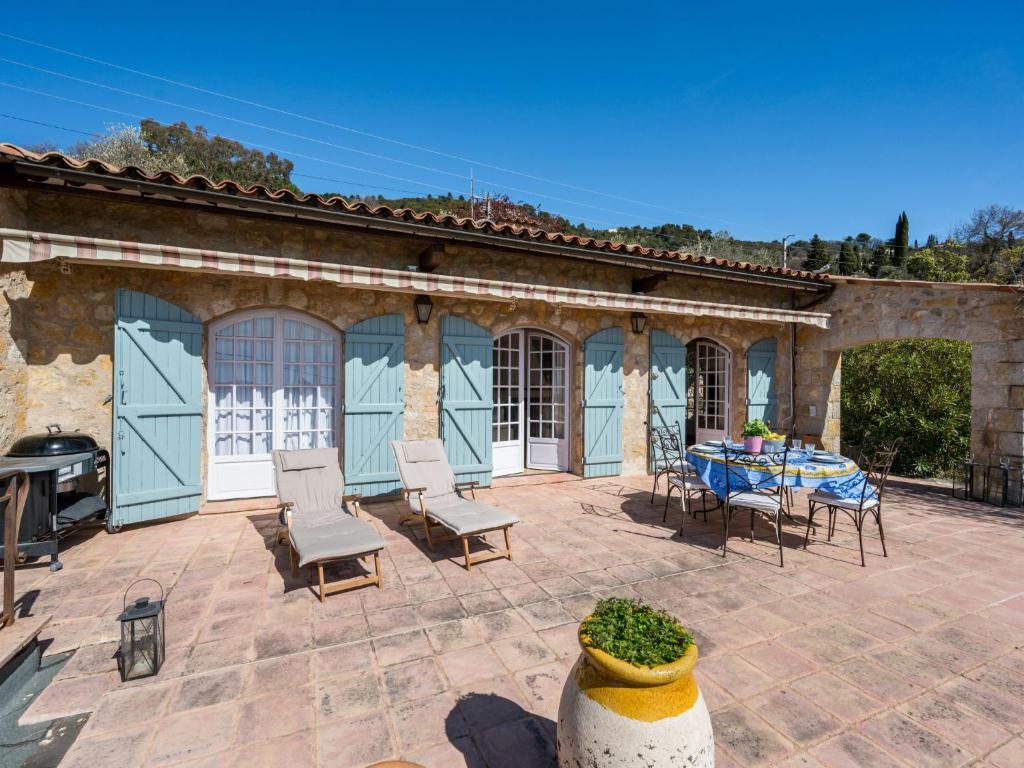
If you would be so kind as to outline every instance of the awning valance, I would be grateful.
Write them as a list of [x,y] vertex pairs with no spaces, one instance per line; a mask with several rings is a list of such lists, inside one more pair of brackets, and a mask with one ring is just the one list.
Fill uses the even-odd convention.
[[3,245],[0,261],[11,263],[30,263],[56,259],[79,262],[277,278],[328,282],[355,288],[502,301],[538,301],[569,307],[736,319],[759,322],[799,323],[827,329],[830,315],[823,313],[557,287],[495,280],[352,265],[283,257],[236,253],[0,228]]

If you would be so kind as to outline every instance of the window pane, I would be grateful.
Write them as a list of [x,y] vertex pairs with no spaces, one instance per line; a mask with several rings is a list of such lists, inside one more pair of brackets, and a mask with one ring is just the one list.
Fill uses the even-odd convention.
[[254,336],[261,338],[273,338],[273,329],[274,323],[273,318],[259,318],[254,321]]
[[219,456],[232,455],[232,451],[233,439],[231,435],[221,435],[216,438],[215,445],[215,454]]
[[215,420],[215,431],[219,433],[231,432],[233,423],[231,410],[217,410]]
[[224,408],[228,408],[232,406],[233,402],[233,387],[229,386],[217,386],[215,389],[215,405]]

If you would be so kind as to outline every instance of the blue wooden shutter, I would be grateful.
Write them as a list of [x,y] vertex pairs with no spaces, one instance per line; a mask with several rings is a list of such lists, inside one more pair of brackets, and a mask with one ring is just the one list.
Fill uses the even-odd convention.
[[674,336],[654,328],[650,333],[650,374],[649,379],[650,409],[649,424],[653,427],[677,426],[681,435],[685,441],[686,409],[686,346]]
[[752,345],[747,351],[747,376],[748,380],[747,413],[748,420],[758,418],[775,425],[777,401],[775,385],[776,349],[776,338],[765,338]]
[[173,304],[143,293],[119,288],[116,294],[116,313],[114,407],[113,492],[114,497],[113,526],[154,520],[198,511],[200,500],[200,440],[202,409],[201,366],[203,327],[197,318]]
[[583,455],[584,477],[597,477],[621,474],[623,455],[622,439],[623,375],[622,367],[624,348],[623,332],[621,328],[608,328],[594,334],[584,342],[584,451]]
[[404,318],[399,313],[367,319],[348,328],[344,340],[344,471],[347,493],[359,493],[365,496],[385,495],[401,488],[389,441],[403,438]]
[[493,378],[493,337],[489,332],[473,323],[458,316],[446,315],[441,318],[441,358],[440,397],[441,413],[440,430],[448,458],[458,481],[476,480],[482,485],[490,485],[492,468]]

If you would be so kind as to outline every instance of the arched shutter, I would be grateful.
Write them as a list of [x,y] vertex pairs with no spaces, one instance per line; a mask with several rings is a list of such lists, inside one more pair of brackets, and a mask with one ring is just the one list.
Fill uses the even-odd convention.
[[777,400],[775,382],[776,354],[776,338],[765,338],[752,345],[747,351],[747,419],[761,419],[777,427]]
[[388,494],[401,488],[389,441],[403,438],[404,319],[399,313],[367,319],[352,326],[345,333],[344,468],[346,492],[372,496]]
[[203,327],[199,319],[171,303],[138,291],[118,289],[116,293],[115,377],[114,386],[113,508],[110,524],[116,526],[171,517],[198,511],[200,500],[200,436],[202,412],[201,369]]
[[621,474],[623,457],[622,435],[623,387],[623,363],[624,343],[622,328],[608,328],[594,334],[584,342],[584,397],[583,401],[584,417],[584,452],[583,457],[584,477],[601,477]]
[[458,482],[476,480],[482,485],[490,485],[492,469],[493,351],[493,337],[489,332],[468,320],[451,315],[441,317],[441,351],[440,402],[441,410],[440,431],[448,458]]
[[668,333],[655,329],[650,332],[650,375],[649,379],[650,411],[649,424],[653,427],[677,426],[685,439],[686,411],[686,347],[679,339]]

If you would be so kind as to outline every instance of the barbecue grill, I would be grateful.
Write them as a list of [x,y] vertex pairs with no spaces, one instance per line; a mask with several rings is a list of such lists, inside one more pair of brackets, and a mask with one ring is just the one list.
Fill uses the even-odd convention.
[[[18,535],[17,551],[19,556],[34,557],[50,555],[50,570],[59,570],[62,566],[59,559],[59,539],[78,524],[105,516],[110,492],[109,481],[110,458],[107,451],[99,447],[95,439],[84,433],[63,431],[58,424],[47,426],[47,432],[24,437],[16,441],[6,457],[0,457],[0,470],[23,471],[29,475],[29,491]],[[6,542],[1,542],[0,557],[4,556]],[[101,493],[93,493],[90,486],[100,487]],[[99,470],[103,470],[103,483],[99,482]]]

